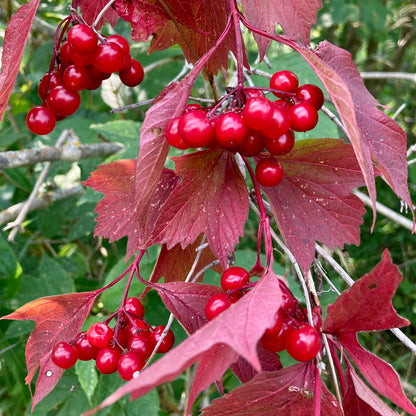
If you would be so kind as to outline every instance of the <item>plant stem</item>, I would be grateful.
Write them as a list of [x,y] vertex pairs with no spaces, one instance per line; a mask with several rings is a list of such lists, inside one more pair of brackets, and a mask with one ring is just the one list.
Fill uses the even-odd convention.
[[230,6],[234,27],[235,36],[236,44],[236,59],[237,63],[238,85],[239,88],[243,88],[244,84],[244,44],[240,27],[240,12],[239,12],[236,0],[230,0]]

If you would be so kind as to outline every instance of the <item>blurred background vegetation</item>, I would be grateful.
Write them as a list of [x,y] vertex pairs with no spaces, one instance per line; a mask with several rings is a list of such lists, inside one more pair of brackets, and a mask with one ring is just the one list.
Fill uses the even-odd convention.
[[[20,72],[6,113],[0,125],[0,152],[36,147],[53,146],[64,129],[72,129],[82,144],[105,142],[122,143],[124,151],[110,157],[84,159],[76,163],[61,161],[53,163],[42,190],[50,194],[57,190],[76,187],[100,164],[116,159],[137,157],[140,127],[147,106],[111,115],[108,109],[154,97],[183,69],[184,63],[179,47],[147,55],[147,44],[131,44],[133,56],[142,63],[146,70],[145,80],[138,88],[126,89],[117,84],[116,78],[100,90],[83,92],[81,107],[74,116],[60,122],[52,133],[46,136],[35,136],[26,129],[25,116],[30,108],[40,103],[37,93],[38,82],[47,70],[52,53],[54,30],[61,19],[67,15],[68,2],[59,0],[41,3],[23,58]],[[74,196],[52,203],[46,208],[31,212],[13,242],[7,240],[8,232],[0,231],[0,316],[6,315],[25,303],[43,296],[78,291],[87,291],[99,288],[119,275],[125,268],[125,239],[112,243],[94,236],[94,209],[102,194],[84,188]],[[416,144],[416,82],[402,77],[383,75],[386,71],[416,75],[416,5],[413,0],[325,0],[311,37],[314,45],[325,39],[350,51],[357,66],[364,73],[366,86],[407,133],[409,146]],[[372,213],[370,209],[364,217],[360,247],[350,246],[336,252],[335,256],[355,280],[369,271],[381,260],[382,249],[388,248],[404,277],[394,300],[398,312],[413,323],[403,331],[416,341],[416,251],[414,235],[394,221],[379,214],[375,228],[371,234]],[[30,415],[30,392],[24,381],[26,374],[24,351],[27,338],[34,325],[30,322],[0,321],[0,416]],[[89,363],[81,363],[65,373],[55,390],[35,408],[33,415],[77,415],[102,401],[120,382],[117,375],[99,376]],[[183,405],[183,393],[188,387],[186,373],[176,381],[165,385],[132,403],[126,398],[99,414],[134,415],[143,405],[147,416],[172,414]],[[402,378],[409,396],[415,397],[416,365],[409,351],[389,333],[362,336],[365,345],[394,365]],[[43,168],[43,163],[0,171],[0,211],[27,199]],[[297,55],[278,45],[274,45],[268,55],[272,70],[263,62],[257,66],[270,72],[285,68],[297,73],[302,82],[319,82],[313,72]],[[251,214],[237,254],[240,264],[252,265],[255,254],[256,218]],[[118,303],[123,289],[117,287],[99,298],[88,321],[100,320],[114,310]],[[166,322],[168,315],[156,294],[150,293],[145,298],[146,318],[151,324],[158,325]],[[400,201],[382,181],[377,180],[378,200],[396,212],[400,212]],[[8,21],[19,5],[17,1],[7,0],[0,5],[0,42],[2,42]],[[322,115],[319,125],[309,137],[339,137],[335,126]],[[158,248],[151,249],[142,274],[149,276],[157,256]],[[120,21],[115,28],[105,27],[104,33],[121,33],[129,39],[129,26]],[[416,166],[409,163],[409,186],[414,201],[416,188]],[[283,258],[276,256],[276,266],[279,272],[291,272],[291,265]],[[341,290],[346,286],[324,262],[324,268],[337,287]],[[322,299],[324,306],[336,298],[324,285]],[[230,391],[237,383],[231,373],[225,377],[225,389]],[[247,38],[251,62],[255,61],[256,53],[253,41]],[[196,83],[194,94],[205,95],[203,80]],[[174,328],[178,342],[186,336],[177,324]],[[215,397],[214,387],[200,401]],[[252,78],[257,85],[265,83],[264,79]],[[137,284],[132,290],[139,294],[142,288]],[[382,78],[372,78],[371,72],[380,73]],[[294,292],[300,294],[295,283],[291,281]],[[216,282],[215,277],[208,275],[209,281]]]

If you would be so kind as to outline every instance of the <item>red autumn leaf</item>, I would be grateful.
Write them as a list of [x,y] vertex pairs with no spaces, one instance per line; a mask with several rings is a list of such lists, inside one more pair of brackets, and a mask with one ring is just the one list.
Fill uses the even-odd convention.
[[[268,416],[272,414],[290,416],[309,416],[314,415],[314,401],[315,371],[314,366],[310,361],[288,367],[278,371],[260,373],[251,380],[222,397],[213,401],[211,405],[203,409],[202,416],[215,416],[219,415],[226,416]],[[320,415],[329,416],[341,416],[342,412],[332,394],[331,394],[322,383]],[[270,409],[276,409],[275,413]]]
[[[108,0],[97,0],[93,1],[87,0],[78,0],[77,3],[78,7],[80,8],[83,19],[85,20],[87,24],[92,25],[104,7],[108,4]],[[99,30],[107,21],[114,27],[119,17],[116,11],[111,7],[106,10],[106,11],[100,19],[96,27]]]
[[40,2],[40,0],[32,0],[19,8],[13,16],[7,26],[4,36],[3,47],[1,59],[0,84],[0,122],[2,119],[16,80],[26,42],[33,20]]
[[[160,206],[176,186],[178,179],[174,172],[167,169],[163,170],[155,189],[151,196],[152,198],[146,209],[135,204],[135,182],[136,160],[125,159],[99,166],[83,184],[105,194],[104,198],[98,203],[95,210],[98,214],[95,234],[108,238],[110,242],[128,236],[127,253],[128,258],[140,248],[145,248],[153,244],[155,224],[160,213]],[[137,216],[146,216],[146,221],[139,228]]]
[[389,253],[385,249],[381,262],[368,274],[358,280],[347,290],[342,293],[332,305],[328,305],[327,316],[323,325],[323,332],[331,333],[369,331],[377,331],[409,325],[409,321],[398,316],[392,304],[392,299],[397,288],[402,279],[401,274],[398,269],[391,261]]
[[228,152],[207,150],[185,155],[174,159],[177,174],[181,177],[181,181],[163,207],[163,217],[155,230],[160,236],[160,241],[167,244],[168,249],[180,242],[183,248],[194,242],[197,237],[202,233],[206,234],[211,250],[225,268],[228,254],[232,251],[239,237],[243,235],[244,225],[248,215],[248,194],[246,185],[232,154]]
[[[392,366],[380,358],[363,348],[358,341],[355,333],[338,333],[337,338],[340,343],[361,374],[372,387],[381,394],[411,415],[416,415],[416,409],[406,396],[402,388],[399,376]],[[377,314],[379,310],[373,312]]]
[[[172,380],[188,367],[197,361],[203,362],[205,380],[195,380],[193,389],[191,392],[192,398],[201,392],[201,387],[220,379],[224,369],[237,359],[239,354],[243,357],[260,372],[261,364],[257,355],[257,343],[267,327],[270,327],[274,319],[274,315],[281,304],[281,292],[277,276],[270,270],[262,278],[253,289],[221,314],[201,328],[141,373],[139,377],[127,383],[102,402],[99,406],[86,414],[86,416],[117,401],[123,395],[131,393],[133,399],[143,395],[157,385]],[[206,364],[212,357],[214,352],[219,364],[213,366],[211,372]],[[193,404],[189,401],[188,408]]]
[[[299,40],[306,45],[309,45],[311,26],[316,23],[317,13],[321,6],[320,0],[258,0],[242,0],[242,9],[247,19],[252,25],[265,31],[271,34],[275,33],[276,24],[280,24],[285,34],[296,41]],[[254,33],[254,37],[257,43],[260,57],[263,58],[270,44],[271,40]]]
[[[170,10],[175,19],[170,20],[155,33],[149,48],[149,52],[166,49],[178,43],[183,51],[187,61],[195,63],[209,51],[215,44],[220,37],[226,27],[227,19],[230,13],[230,7],[228,2],[212,0],[194,0],[191,5],[192,11],[190,12],[192,19],[197,25],[197,31],[193,25],[187,23],[183,24],[182,11],[172,7]],[[210,74],[216,74],[219,69],[228,67],[229,52],[237,53],[234,31],[230,30],[220,45],[219,44],[212,56],[207,63],[207,69]],[[244,52],[244,64],[247,65],[247,60]],[[211,18],[215,15],[215,19]]]
[[[164,277],[164,282],[184,281],[187,277],[194,262],[197,253],[196,250],[201,244],[201,238],[197,238],[195,242],[184,249],[178,244],[169,250],[163,245],[150,279],[148,280],[151,282],[157,282],[160,278]],[[209,246],[202,250],[201,256],[193,273],[191,279],[198,273],[200,269],[208,265],[216,259]],[[218,273],[222,273],[223,269],[218,264],[212,268]],[[202,279],[203,275],[200,278]]]
[[313,261],[315,249],[315,241],[320,241],[331,249],[336,246],[341,247],[345,244],[359,244],[360,228],[364,211],[363,204],[357,197],[350,193],[353,188],[363,185],[362,175],[351,146],[338,139],[309,139],[296,142],[295,147],[290,153],[279,158],[285,173],[283,180],[278,186],[271,188],[263,188],[270,202],[278,226],[289,248],[295,256],[301,268],[306,272]]
[[362,381],[351,366],[348,366],[346,371],[348,383],[348,389],[343,399],[343,408],[345,416],[399,416],[394,412]]
[[74,293],[45,297],[35,300],[24,305],[12,313],[0,319],[29,320],[35,321],[35,328],[29,337],[26,347],[26,361],[28,373],[25,383],[29,384],[40,366],[39,375],[36,384],[35,394],[32,401],[32,410],[55,386],[61,377],[64,370],[56,366],[52,361],[50,357],[52,349],[58,342],[73,340],[79,332],[92,306],[95,299],[103,290],[97,290],[90,292]]
[[299,43],[280,39],[300,53],[311,66],[319,77],[327,90],[343,122],[352,144],[374,207],[376,202],[375,175],[375,169],[372,160],[376,163],[378,168],[397,196],[403,200],[412,208],[412,204],[407,183],[407,152],[406,135],[397,123],[376,107],[380,105],[366,88],[357,69],[352,60],[349,52],[333,45],[327,41],[322,42],[315,52]]
[[191,334],[208,322],[205,313],[205,306],[209,298],[214,295],[223,292],[222,288],[217,286],[195,283],[173,282],[169,283],[154,285],[153,288],[157,290],[163,302],[167,308],[177,319],[188,333]]

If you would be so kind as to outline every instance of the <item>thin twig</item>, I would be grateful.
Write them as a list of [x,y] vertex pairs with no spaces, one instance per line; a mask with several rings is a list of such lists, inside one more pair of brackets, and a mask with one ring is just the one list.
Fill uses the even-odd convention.
[[99,22],[108,9],[110,8],[115,1],[116,0],[110,0],[106,5],[100,12],[96,18],[92,26],[93,27],[95,28],[99,23]]
[[385,72],[379,71],[381,72],[361,72],[360,74],[363,79],[395,79],[407,81],[411,81],[416,83],[416,73],[391,72]]

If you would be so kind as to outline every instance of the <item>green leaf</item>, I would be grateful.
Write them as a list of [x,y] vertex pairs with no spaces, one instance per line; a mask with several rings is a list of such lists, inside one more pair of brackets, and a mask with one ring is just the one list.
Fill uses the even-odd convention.
[[21,286],[21,282],[22,268],[20,264],[17,260],[13,250],[12,249],[4,236],[0,234],[0,276],[4,275],[6,281],[7,278],[7,286],[3,295],[3,299],[12,298],[17,292]]
[[92,405],[92,398],[94,394],[96,387],[98,383],[98,377],[94,360],[86,361],[78,360],[75,366],[75,371],[78,377],[79,382],[89,401],[90,405]]

